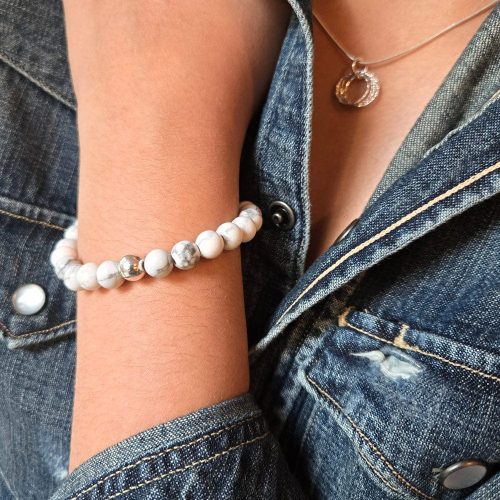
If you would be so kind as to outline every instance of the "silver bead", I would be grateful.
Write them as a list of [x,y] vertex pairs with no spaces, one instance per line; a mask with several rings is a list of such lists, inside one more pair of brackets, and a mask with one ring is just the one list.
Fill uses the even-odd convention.
[[144,267],[144,261],[140,257],[132,255],[126,255],[119,260],[118,268],[120,273],[123,278],[129,281],[136,281],[142,278],[145,274]]

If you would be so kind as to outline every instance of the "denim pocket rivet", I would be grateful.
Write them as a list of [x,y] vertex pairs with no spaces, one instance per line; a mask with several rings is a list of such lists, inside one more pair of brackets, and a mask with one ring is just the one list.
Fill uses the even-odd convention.
[[46,295],[44,290],[40,285],[33,283],[21,285],[12,296],[12,305],[16,312],[22,315],[32,315],[37,313],[44,307],[46,300]]
[[438,477],[441,484],[448,489],[455,490],[464,489],[475,485],[481,481],[485,476],[487,472],[487,465],[480,461],[471,459],[455,463],[442,470]]

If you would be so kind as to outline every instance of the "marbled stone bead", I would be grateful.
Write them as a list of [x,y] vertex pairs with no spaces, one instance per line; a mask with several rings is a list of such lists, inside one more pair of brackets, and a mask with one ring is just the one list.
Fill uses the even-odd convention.
[[61,246],[61,247],[53,249],[50,255],[50,262],[54,268],[55,267],[61,264],[65,261],[67,262],[68,260],[77,258],[77,249],[65,246]]
[[198,246],[202,257],[209,259],[212,259],[217,257],[223,252],[224,248],[224,240],[220,234],[215,231],[211,230],[205,230],[199,234],[194,243]]
[[81,288],[89,291],[99,289],[99,284],[97,280],[97,264],[89,262],[84,264],[78,269],[76,277],[79,284]]
[[232,220],[233,224],[237,225],[240,229],[242,233],[242,242],[247,242],[251,240],[255,236],[257,229],[255,224],[250,217],[239,216]]
[[55,249],[62,247],[67,247],[72,248],[76,250],[77,248],[77,241],[73,239],[63,238],[57,242],[54,248]]
[[125,279],[129,281],[136,281],[142,278],[145,274],[143,265],[143,261],[140,257],[133,255],[126,255],[119,260],[118,266],[121,276]]
[[147,274],[155,278],[161,278],[165,277],[172,271],[174,264],[171,254],[167,251],[162,249],[152,249],[146,256],[144,260],[144,268]]
[[78,238],[78,221],[76,221],[68,227],[64,232],[64,238],[68,239],[77,240]]
[[171,250],[171,255],[174,261],[175,266],[180,269],[185,270],[193,268],[200,259],[201,255],[200,250],[195,243],[187,240],[181,240],[174,245]]
[[64,278],[64,274],[67,270],[70,265],[73,264],[82,264],[80,263],[82,262],[77,259],[69,258],[66,260],[62,261],[58,261],[54,267],[53,268],[55,273],[59,279],[63,280]]
[[249,207],[250,208],[246,208],[239,213],[239,216],[242,216],[249,217],[254,223],[256,225],[257,231],[260,230],[263,224],[263,219],[262,215],[260,211]]
[[99,264],[97,268],[96,275],[99,285],[103,287],[103,288],[112,289],[116,288],[123,284],[124,280],[119,271],[117,262],[110,260],[106,260]]
[[257,205],[250,201],[241,201],[239,205],[239,210],[240,212],[248,208],[249,208],[256,210],[262,217],[262,212],[260,208]]
[[220,225],[216,230],[217,233],[221,235],[224,241],[224,250],[231,250],[237,248],[241,244],[243,235],[241,229],[235,224],[231,222],[225,222]]
[[81,268],[81,264],[72,264],[67,267],[67,269],[64,274],[64,281],[63,279],[64,284],[69,290],[73,291],[77,291],[81,288],[77,279],[77,274],[80,268]]

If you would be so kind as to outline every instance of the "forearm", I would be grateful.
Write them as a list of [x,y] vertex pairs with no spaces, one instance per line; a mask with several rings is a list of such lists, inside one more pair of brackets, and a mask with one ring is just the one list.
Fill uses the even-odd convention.
[[[78,209],[79,229],[79,253],[83,261],[99,262],[129,254],[144,255],[150,248],[168,248],[181,239],[193,239],[198,233],[235,217],[238,206],[238,170],[241,148],[248,123],[264,95],[271,76],[288,17],[285,2],[264,0],[196,2],[128,2],[109,0],[79,2],[66,0],[65,10],[71,71],[78,101],[78,122],[80,146],[80,171]],[[166,279],[148,279],[111,291],[77,292],[77,358],[70,470],[95,453],[139,431],[248,390],[247,347],[239,250],[232,250],[211,261],[201,261],[193,271],[174,271]]]

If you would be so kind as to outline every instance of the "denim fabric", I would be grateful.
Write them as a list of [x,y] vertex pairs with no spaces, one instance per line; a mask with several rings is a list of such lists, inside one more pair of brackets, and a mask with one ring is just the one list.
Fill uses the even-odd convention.
[[[75,358],[75,298],[52,273],[48,259],[51,248],[76,215],[78,148],[75,114],[76,106],[67,65],[63,19],[60,1],[0,0],[0,362],[0,499],[225,498],[459,499],[492,500],[500,497],[500,319],[499,315],[500,67],[500,6],[490,13],[406,137],[353,230],[304,270],[310,230],[308,166],[311,135],[313,51],[310,0],[288,0],[293,10],[266,101],[248,130],[241,161],[240,198],[255,200],[264,210],[264,225],[255,238],[241,248],[251,367],[251,391],[140,432],[93,456],[67,475]],[[448,490],[436,479],[440,469],[469,458],[487,463],[489,472],[482,482],[461,490]],[[11,303],[12,294],[23,283],[39,283],[47,293],[46,307],[30,317],[15,313]],[[271,223],[269,205],[279,199],[292,206],[297,221],[291,230],[280,230]]]

